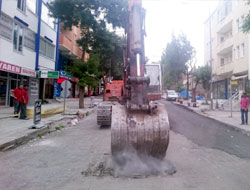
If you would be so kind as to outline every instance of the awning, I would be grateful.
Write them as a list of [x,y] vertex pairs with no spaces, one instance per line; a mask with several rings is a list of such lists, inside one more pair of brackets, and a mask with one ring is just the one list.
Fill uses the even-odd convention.
[[238,80],[243,78],[247,78],[249,76],[247,75],[243,75],[241,76],[237,76],[239,77],[232,76],[232,80]]

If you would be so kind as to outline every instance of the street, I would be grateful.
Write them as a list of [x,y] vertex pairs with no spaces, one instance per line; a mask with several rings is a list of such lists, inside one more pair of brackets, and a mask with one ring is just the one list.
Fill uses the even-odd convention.
[[85,190],[105,189],[109,190],[114,189],[124,190],[131,189],[135,190],[146,189],[157,189],[161,190],[170,189],[236,189],[245,190],[249,189],[250,183],[250,167],[249,152],[250,138],[242,133],[231,130],[217,122],[203,117],[171,103],[165,103],[168,109],[171,127],[172,129],[169,148],[166,157],[175,167],[177,171],[175,174],[164,176],[150,176],[146,178],[138,179],[132,179],[123,177],[117,178],[107,175],[100,177],[83,175],[82,172],[87,170],[90,165],[97,165],[110,158],[110,128],[101,129],[97,126],[95,113],[80,121],[80,124],[74,127],[68,127],[66,122],[64,128],[48,135],[41,139],[37,139],[25,145],[10,151],[0,153],[0,190],[53,190],[57,189],[64,190]]

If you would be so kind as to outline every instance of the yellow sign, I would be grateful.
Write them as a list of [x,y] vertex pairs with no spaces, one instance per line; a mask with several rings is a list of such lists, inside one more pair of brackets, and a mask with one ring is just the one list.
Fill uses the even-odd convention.
[[231,84],[234,85],[238,85],[238,81],[231,81]]

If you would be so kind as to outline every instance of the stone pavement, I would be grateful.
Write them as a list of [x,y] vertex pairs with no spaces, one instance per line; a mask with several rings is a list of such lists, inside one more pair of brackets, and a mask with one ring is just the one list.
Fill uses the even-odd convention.
[[[44,118],[42,119],[42,123],[46,126],[41,129],[29,129],[33,123],[33,119],[27,120],[21,120],[12,117],[13,108],[0,108],[0,116],[1,114],[0,121],[0,151],[2,151],[10,149],[27,142],[31,139],[49,132],[54,131],[56,126],[53,124],[59,121],[67,122],[67,120],[71,120],[77,117],[77,113],[80,112],[83,116],[88,115],[93,112],[96,108],[89,108],[90,104],[90,98],[85,98],[85,109],[78,109],[78,105],[79,99],[67,99],[66,104],[66,109],[65,114],[57,114],[50,117]],[[103,100],[99,97],[94,99],[95,104],[97,104]],[[63,100],[57,100],[56,104],[63,104]]]
[[184,106],[185,107],[197,113],[210,118],[226,124],[236,129],[237,130],[241,130],[242,132],[249,133],[250,131],[250,124],[246,125],[241,125],[241,115],[240,111],[236,112],[237,111],[232,112],[232,118],[231,116],[231,112],[229,111],[225,111],[216,109],[212,111],[210,109],[210,105],[202,105],[202,101],[198,101],[198,107],[189,107],[187,101],[184,101],[183,104],[177,103],[179,102],[174,102],[175,104]]

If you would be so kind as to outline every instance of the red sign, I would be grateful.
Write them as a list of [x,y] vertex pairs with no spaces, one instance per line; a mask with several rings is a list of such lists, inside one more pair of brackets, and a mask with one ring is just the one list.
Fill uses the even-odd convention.
[[1,70],[13,73],[20,74],[21,74],[21,67],[14,65],[10,64],[0,61],[0,70]]
[[0,61],[0,70],[13,73],[18,74],[26,75],[27,76],[36,77],[36,71],[20,67],[20,66],[13,65],[8,63],[6,63],[2,61]]
[[25,75],[30,76],[36,77],[36,72],[35,71],[24,68],[22,68],[22,70],[21,74]]

